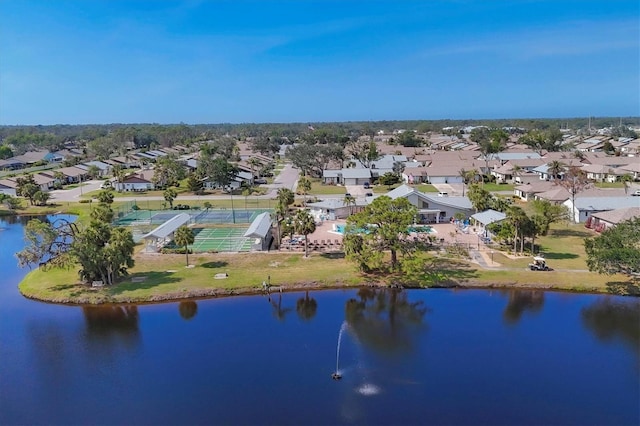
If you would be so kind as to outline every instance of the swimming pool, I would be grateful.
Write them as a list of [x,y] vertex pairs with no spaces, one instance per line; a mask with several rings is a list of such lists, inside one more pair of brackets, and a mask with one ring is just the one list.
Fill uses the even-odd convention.
[[[413,225],[408,228],[408,232],[435,234],[438,232],[430,226],[426,225]],[[346,226],[345,224],[335,224],[333,227],[333,231],[329,231],[338,234],[344,235]]]

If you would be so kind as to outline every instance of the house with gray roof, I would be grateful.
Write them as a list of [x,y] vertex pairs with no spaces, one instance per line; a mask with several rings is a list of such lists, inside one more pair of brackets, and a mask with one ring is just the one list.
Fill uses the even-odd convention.
[[574,221],[579,222],[585,222],[591,214],[632,207],[640,207],[640,199],[632,196],[615,196],[611,197],[580,197],[575,199],[575,206],[570,198],[563,203],[572,214]]
[[318,222],[325,220],[345,219],[350,215],[361,211],[368,204],[367,200],[354,199],[354,203],[348,205],[343,198],[339,199],[333,198],[329,198],[318,202],[308,203],[307,204],[311,214]]
[[361,185],[367,182],[371,182],[372,177],[372,173],[371,169],[365,168],[345,168],[341,169],[331,169],[323,170],[323,184],[346,185]]
[[402,197],[408,199],[408,201],[418,209],[417,223],[438,223],[449,220],[454,217],[457,213],[461,213],[468,217],[472,214],[474,210],[471,201],[466,197],[453,196],[441,197],[424,193],[404,184],[384,195],[394,199]]

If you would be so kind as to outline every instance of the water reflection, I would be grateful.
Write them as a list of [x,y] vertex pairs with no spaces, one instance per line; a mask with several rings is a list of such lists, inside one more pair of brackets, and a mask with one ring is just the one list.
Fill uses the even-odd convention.
[[508,302],[503,312],[503,318],[505,323],[509,325],[513,325],[518,323],[525,312],[529,312],[533,314],[539,313],[542,309],[544,305],[544,292],[536,290],[510,290],[508,293]]
[[640,301],[636,300],[628,301],[617,301],[607,298],[599,299],[591,305],[582,309],[581,314],[582,322],[600,341],[607,342],[617,339],[619,339],[632,348],[637,355],[640,355]]
[[317,303],[315,299],[309,297],[309,293],[310,292],[306,291],[305,296],[297,300],[296,306],[296,310],[299,317],[300,318],[305,321],[310,321],[316,315],[317,309]]
[[132,346],[138,343],[139,337],[139,320],[138,307],[135,305],[111,305],[109,306],[83,306],[82,309],[85,321],[86,329],[88,338],[98,341],[108,341],[112,340],[124,343],[127,346]]
[[275,318],[279,321],[284,321],[287,314],[291,312],[293,309],[289,307],[282,307],[282,293],[279,293],[277,303],[271,295],[268,299],[272,307],[272,313]]
[[180,315],[184,320],[190,320],[194,318],[197,314],[198,306],[195,301],[181,301],[178,307]]
[[397,289],[385,289],[363,288],[357,292],[358,299],[352,298],[347,301],[345,307],[346,320],[351,330],[360,343],[381,352],[396,355],[411,352],[414,346],[414,339],[420,335],[420,331],[424,328],[423,318],[428,310],[423,301],[412,302],[408,300],[408,292]]

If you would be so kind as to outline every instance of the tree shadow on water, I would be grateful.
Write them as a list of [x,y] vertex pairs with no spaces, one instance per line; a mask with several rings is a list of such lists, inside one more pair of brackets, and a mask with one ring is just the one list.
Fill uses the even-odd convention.
[[201,265],[201,267],[206,268],[212,269],[221,268],[228,266],[228,262],[224,261],[211,261],[213,262],[208,262]]

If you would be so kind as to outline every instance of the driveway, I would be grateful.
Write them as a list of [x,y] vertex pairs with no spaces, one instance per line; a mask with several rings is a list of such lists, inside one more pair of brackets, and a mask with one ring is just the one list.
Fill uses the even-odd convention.
[[299,176],[299,170],[294,168],[290,163],[286,163],[283,168],[278,175],[274,179],[273,184],[261,185],[271,190],[269,194],[270,197],[276,197],[278,188],[286,188],[291,190],[295,192],[297,187],[297,183]]
[[50,191],[50,200],[55,201],[66,202],[79,201],[80,197],[84,194],[94,191],[99,190],[101,185],[105,181],[101,180],[91,180],[82,183],[81,186],[72,189],[68,189],[56,190]]

